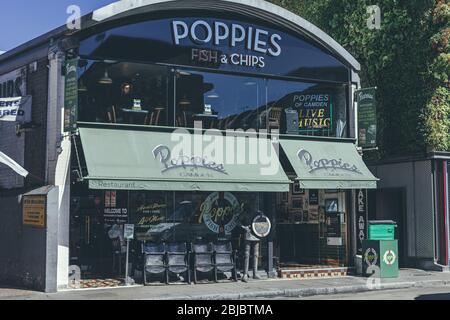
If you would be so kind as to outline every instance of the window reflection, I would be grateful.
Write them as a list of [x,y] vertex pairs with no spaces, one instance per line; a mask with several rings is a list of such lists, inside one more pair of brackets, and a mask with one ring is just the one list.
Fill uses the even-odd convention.
[[177,97],[176,120],[176,125],[180,127],[193,127],[195,121],[201,122],[204,129],[218,129],[222,130],[231,129],[261,129],[266,127],[265,114],[266,114],[265,91],[265,80],[263,79],[235,76],[213,73],[186,71],[177,71],[176,76]]
[[156,126],[172,126],[193,128],[195,122],[201,122],[203,129],[236,130],[260,129],[277,130],[283,134],[338,137],[347,137],[347,122],[348,88],[342,84],[327,84],[249,77],[218,73],[183,70],[170,71],[167,67],[157,65],[107,61],[80,60],[79,71],[79,121]]

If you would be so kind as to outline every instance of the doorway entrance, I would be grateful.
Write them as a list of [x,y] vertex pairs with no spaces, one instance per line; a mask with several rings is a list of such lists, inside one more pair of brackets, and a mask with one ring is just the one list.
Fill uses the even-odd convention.
[[407,257],[406,218],[406,188],[383,188],[385,189],[369,190],[368,197],[368,213],[369,221],[374,220],[394,220],[397,224],[395,237],[398,241],[399,259],[399,267],[408,267]]

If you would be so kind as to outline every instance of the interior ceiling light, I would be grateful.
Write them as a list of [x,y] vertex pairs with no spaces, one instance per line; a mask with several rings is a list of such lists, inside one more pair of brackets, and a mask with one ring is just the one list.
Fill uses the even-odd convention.
[[186,95],[180,100],[179,105],[185,105],[183,106],[191,105],[191,102],[187,99]]
[[108,85],[113,83],[113,80],[110,78],[107,70],[106,69],[104,75],[99,81],[99,83],[102,84]]

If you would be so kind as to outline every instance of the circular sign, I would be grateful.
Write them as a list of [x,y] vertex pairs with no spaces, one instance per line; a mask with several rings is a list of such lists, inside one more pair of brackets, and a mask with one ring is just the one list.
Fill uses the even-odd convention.
[[396,256],[393,250],[387,250],[384,255],[383,258],[384,263],[388,265],[392,265],[394,264],[396,260]]
[[217,234],[222,233],[229,235],[238,224],[240,215],[242,211],[239,203],[236,197],[232,193],[226,192],[223,193],[215,192],[208,196],[201,206],[201,213],[204,222],[208,229]]
[[378,260],[378,255],[375,249],[371,248],[368,248],[365,253],[364,255],[364,259],[367,265],[372,266],[377,264]]
[[271,228],[271,223],[270,219],[266,216],[262,214],[257,216],[256,216],[252,224],[252,230],[255,235],[260,238],[264,238],[268,236],[270,234]]

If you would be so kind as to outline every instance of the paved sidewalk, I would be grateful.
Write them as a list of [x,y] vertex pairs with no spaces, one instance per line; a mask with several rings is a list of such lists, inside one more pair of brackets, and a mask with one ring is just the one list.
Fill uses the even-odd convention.
[[[252,281],[248,283],[226,281],[217,283],[191,285],[183,284],[140,286],[129,288],[99,289],[89,289],[70,291],[64,291],[54,294],[49,294],[12,289],[0,289],[0,299],[62,300],[193,300],[210,300],[214,299],[221,300],[236,300],[262,298],[309,296],[331,294],[338,294],[368,291],[372,290],[367,285],[367,278],[348,276],[350,277],[337,278],[297,280],[283,280],[279,279]],[[400,277],[395,279],[381,279],[379,285],[376,290],[399,289],[426,286],[450,286],[450,273],[433,272],[411,269],[400,270]]]

